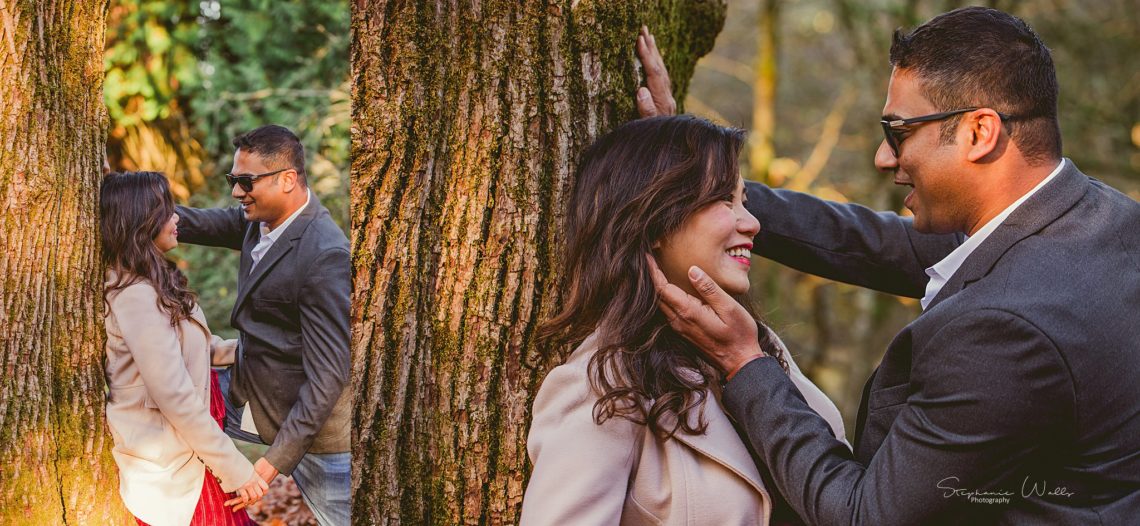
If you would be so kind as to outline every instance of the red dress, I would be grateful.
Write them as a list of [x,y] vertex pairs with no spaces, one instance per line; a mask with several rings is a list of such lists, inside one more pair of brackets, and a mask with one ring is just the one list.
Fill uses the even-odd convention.
[[[191,526],[256,526],[255,522],[250,518],[244,509],[235,512],[223,505],[226,501],[236,497],[236,493],[224,493],[220,485],[207,468],[200,497],[191,521]],[[225,407],[216,371],[211,370],[210,413],[220,427],[224,430],[225,414]],[[143,521],[136,518],[137,523],[141,526],[150,526]]]

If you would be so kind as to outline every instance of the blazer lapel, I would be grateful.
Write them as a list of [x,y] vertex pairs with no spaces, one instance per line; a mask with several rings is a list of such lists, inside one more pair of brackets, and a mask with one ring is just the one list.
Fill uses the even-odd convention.
[[1087,192],[1089,178],[1079,171],[1072,162],[1066,159],[1064,166],[1056,178],[1023,203],[1007,217],[1005,221],[968,256],[962,265],[935,297],[924,312],[929,312],[938,304],[988,274],[995,264],[1012,246],[1050,224],[1067,211]]
[[285,254],[291,250],[295,241],[301,238],[303,233],[322,208],[315,194],[310,194],[310,199],[308,204],[302,212],[287,228],[262,257],[255,267],[253,266],[251,252],[260,239],[260,232],[257,224],[251,224],[252,233],[247,235],[243,249],[238,295],[235,301],[232,319],[243,306],[250,293]]
[[[765,498],[769,497],[754,460],[743,443],[740,436],[717,400],[709,391],[704,414],[707,424],[706,432],[702,435],[691,435],[679,432],[673,437],[700,454],[722,465],[742,478],[758,492],[764,494]],[[692,415],[691,420],[696,424],[696,415]]]
[[256,245],[260,239],[260,232],[258,223],[248,223],[245,239],[243,242],[243,248],[240,253],[240,260],[238,282],[239,291],[243,288],[252,267],[252,250]]
[[[239,288],[238,296],[235,305],[239,306],[243,305],[249,294],[281,258],[292,249],[294,239],[289,237],[290,232],[286,231],[270,248],[262,257]],[[288,229],[298,226],[295,221]]]

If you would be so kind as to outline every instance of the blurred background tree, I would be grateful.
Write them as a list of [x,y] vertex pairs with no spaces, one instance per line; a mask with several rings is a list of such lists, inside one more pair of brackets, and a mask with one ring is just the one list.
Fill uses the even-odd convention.
[[[200,207],[231,206],[233,202],[223,179],[232,162],[231,138],[263,124],[276,123],[294,130],[306,148],[310,187],[346,232],[348,220],[348,168],[350,112],[348,67],[349,6],[347,0],[318,2],[299,0],[112,0],[109,7],[105,62],[105,101],[109,112],[108,161],[113,170],[152,170],[167,173],[178,202]],[[196,291],[213,331],[227,338],[237,335],[227,323],[236,290],[237,252],[184,245],[173,253]]]
[[[878,124],[890,73],[888,53],[894,28],[910,29],[933,16],[971,2],[900,0],[753,0],[730,3],[727,21],[713,51],[698,63],[685,104],[687,111],[750,130],[750,146],[742,164],[745,177],[775,186],[809,192],[824,198],[859,203],[875,208],[909,214],[901,204],[905,192],[894,188],[889,177],[874,170],[873,155],[882,138]],[[1140,54],[1139,0],[1009,0],[980,2],[1024,18],[1052,49],[1061,87],[1059,107],[1065,154],[1087,173],[1140,200]],[[850,431],[864,383],[893,336],[920,312],[917,300],[885,295],[809,276],[758,258],[753,268],[753,292],[771,324],[784,336],[803,369],[840,405]]]

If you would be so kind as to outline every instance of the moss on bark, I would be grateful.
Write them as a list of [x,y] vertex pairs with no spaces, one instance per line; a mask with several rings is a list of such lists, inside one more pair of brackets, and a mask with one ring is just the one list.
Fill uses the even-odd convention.
[[102,275],[97,234],[97,197],[106,125],[102,94],[105,1],[8,2],[0,34],[0,97],[5,106],[0,116],[0,242],[4,249],[0,258],[0,333],[4,343],[0,359],[0,524],[110,524],[128,519],[117,495],[117,471],[110,456],[104,416]]
[[514,524],[517,520],[528,472],[525,444],[530,403],[542,377],[560,358],[561,350],[542,351],[534,346],[534,329],[559,303],[556,253],[563,205],[578,154],[601,133],[635,116],[633,95],[640,81],[635,51],[636,34],[642,23],[651,26],[666,57],[678,99],[682,98],[697,58],[710,50],[723,22],[725,4],[717,1],[672,0],[525,2],[494,0],[474,3],[393,1],[357,2],[352,23],[353,98],[352,227],[354,278],[353,315],[353,381],[357,395],[354,413],[354,522],[358,524]]

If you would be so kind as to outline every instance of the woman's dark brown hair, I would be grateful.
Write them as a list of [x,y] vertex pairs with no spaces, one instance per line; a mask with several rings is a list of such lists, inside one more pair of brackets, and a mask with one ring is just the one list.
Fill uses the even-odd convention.
[[[552,344],[576,343],[597,331],[599,348],[588,366],[591,382],[601,395],[593,410],[597,424],[615,416],[646,424],[657,435],[668,438],[678,431],[701,435],[707,427],[702,415],[706,392],[717,375],[694,346],[671,329],[659,309],[646,258],[656,242],[676,231],[693,213],[714,202],[732,198],[739,181],[737,158],[745,138],[742,130],[718,126],[696,117],[681,115],[637,120],[624,124],[596,141],[582,156],[566,213],[563,280],[565,304],[560,312],[545,323],[538,334]],[[759,326],[761,349],[779,358],[771,333],[753,313]],[[747,296],[735,298],[752,313]]]
[[172,325],[190,317],[197,296],[187,287],[187,280],[174,263],[165,257],[154,241],[175,210],[166,176],[156,172],[109,173],[103,180],[100,192],[100,223],[102,239],[102,259],[107,268],[116,272],[116,280],[105,288],[104,300],[109,300],[111,294],[140,281],[149,282],[157,292],[157,307],[170,316]]

